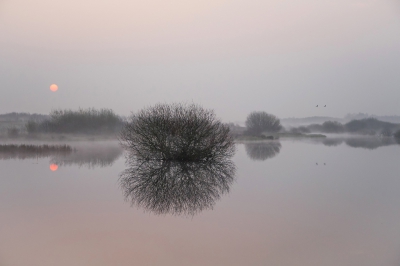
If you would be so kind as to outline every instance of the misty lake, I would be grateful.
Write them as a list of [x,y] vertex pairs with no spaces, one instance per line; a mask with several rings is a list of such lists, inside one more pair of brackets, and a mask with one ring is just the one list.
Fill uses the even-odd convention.
[[[203,168],[163,165],[156,169],[167,169],[169,180],[180,173],[189,172],[201,176],[199,183],[178,186],[156,178],[154,182],[143,184],[139,178],[133,181],[142,185],[140,190],[130,190],[132,180],[124,180],[122,173],[127,167],[123,151],[116,142],[68,142],[75,149],[73,153],[42,156],[15,154],[0,154],[0,266],[81,266],[138,265],[189,266],[212,265],[218,266],[251,265],[309,266],[400,265],[400,146],[393,139],[375,138],[330,138],[320,140],[289,140],[239,143],[233,160],[236,173],[229,175],[233,171],[220,166],[213,168]],[[208,179],[215,171],[226,179],[216,181]],[[185,189],[192,191],[185,194]]]

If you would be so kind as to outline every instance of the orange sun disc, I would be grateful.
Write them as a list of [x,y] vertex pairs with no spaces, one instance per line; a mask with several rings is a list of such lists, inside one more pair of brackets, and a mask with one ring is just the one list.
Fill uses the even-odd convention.
[[58,85],[54,84],[53,83],[50,87],[50,90],[54,92],[58,90]]
[[56,164],[51,164],[49,168],[50,168],[51,171],[57,171],[58,167],[58,165]]

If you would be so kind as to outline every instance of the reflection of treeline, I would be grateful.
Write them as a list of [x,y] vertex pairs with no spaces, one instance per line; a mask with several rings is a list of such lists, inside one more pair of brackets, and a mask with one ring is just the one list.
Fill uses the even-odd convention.
[[375,149],[376,149],[380,147],[394,145],[399,144],[392,138],[374,138],[370,139],[360,138],[351,138],[346,140],[346,144],[351,147],[356,148]]
[[319,132],[324,133],[354,133],[368,135],[375,135],[392,136],[396,131],[400,129],[400,124],[396,124],[377,120],[378,119],[372,118],[368,118],[364,119],[358,120],[353,120],[345,124],[335,121],[327,121],[322,124],[312,124],[308,126],[303,126],[291,129],[292,132],[301,133]]
[[378,137],[359,137],[357,138],[328,138],[320,140],[317,139],[313,140],[326,146],[333,147],[341,145],[343,143],[353,148],[363,148],[372,150],[380,147],[400,144],[400,143],[396,138]]
[[7,159],[21,159],[40,158],[47,157],[55,155],[66,155],[70,154],[73,150],[69,145],[26,145],[24,144],[20,145],[16,145],[12,144],[10,145],[0,145],[0,159],[6,160]]
[[76,148],[75,152],[68,154],[58,154],[52,157],[51,162],[60,166],[70,166],[72,165],[85,166],[89,168],[110,166],[121,156],[123,152],[122,148],[116,145],[99,145],[95,146],[90,145],[86,146],[81,146]]
[[81,109],[77,111],[67,110],[55,110],[50,113],[50,118],[42,122],[29,121],[26,126],[26,129],[29,134],[40,133],[67,133],[90,134],[112,134],[118,132],[123,124],[123,119],[117,115],[110,109],[102,109],[98,110],[91,108],[87,109]]
[[50,162],[62,166],[69,166],[73,165],[84,166],[89,168],[110,166],[123,154],[123,150],[120,146],[113,144],[100,144],[98,143],[95,145],[82,144],[73,148],[68,145],[0,145],[0,160],[15,159],[22,159],[50,158]]

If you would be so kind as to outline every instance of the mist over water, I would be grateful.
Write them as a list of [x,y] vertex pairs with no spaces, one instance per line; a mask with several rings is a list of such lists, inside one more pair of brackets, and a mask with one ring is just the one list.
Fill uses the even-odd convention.
[[93,0],[0,0],[0,266],[244,266],[400,266],[400,104],[400,0],[288,0],[248,1],[198,0],[97,1]]
[[91,168],[112,166],[117,159],[123,155],[123,150],[117,141],[95,142],[68,142],[61,144],[40,145],[40,142],[33,141],[26,145],[24,144],[15,144],[17,145],[8,144],[2,145],[5,147],[0,146],[0,160],[9,160],[16,159],[20,160],[31,159],[48,158],[50,164],[55,164],[59,166],[67,166],[76,165],[80,167],[84,167]]
[[102,145],[96,144],[98,143],[92,144],[88,143],[79,145],[75,147],[75,152],[65,155],[57,156],[53,156],[49,162],[54,163],[60,166],[66,166],[75,165],[82,166],[90,168],[103,167],[108,167],[113,165],[115,161],[123,155],[123,150],[116,141],[114,141],[107,143],[103,143]]
[[0,160],[0,208],[3,212],[0,227],[0,262],[4,265],[100,265],[130,265],[134,262],[143,265],[231,265],[350,265],[398,265],[400,243],[399,226],[400,182],[398,178],[400,145],[372,139],[366,144],[368,138],[350,140],[346,139],[292,141],[286,140],[239,144],[232,160],[236,169],[235,179],[229,178],[230,168],[158,162],[141,165],[140,171],[128,172],[139,165],[127,165],[124,157],[118,151],[118,142],[70,143],[77,151],[86,146],[85,152],[68,154],[68,163],[61,163],[57,171],[51,171],[48,167],[53,157]]

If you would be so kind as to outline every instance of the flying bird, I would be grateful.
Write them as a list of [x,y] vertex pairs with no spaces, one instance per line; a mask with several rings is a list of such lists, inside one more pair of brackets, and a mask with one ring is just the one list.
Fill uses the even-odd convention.
[[323,106],[326,107],[326,106],[327,105]]
[[318,106],[319,105],[315,106],[318,107]]

